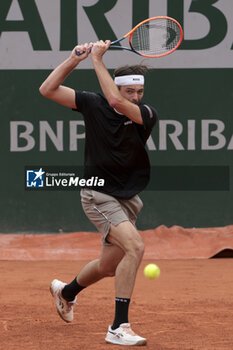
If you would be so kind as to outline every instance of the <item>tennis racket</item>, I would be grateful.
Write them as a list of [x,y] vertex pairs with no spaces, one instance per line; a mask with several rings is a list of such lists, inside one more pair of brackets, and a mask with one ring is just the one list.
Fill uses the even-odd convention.
[[[150,57],[155,58],[165,56],[175,51],[180,45],[182,41],[183,37],[183,31],[181,25],[174,19],[170,17],[164,16],[159,16],[146,19],[138,24],[129,32],[121,38],[115,41],[111,42],[110,47],[113,49],[121,49],[130,51],[144,57]],[[128,36],[129,42],[129,47],[117,46],[116,44],[123,40],[127,38]],[[76,49],[76,53],[78,56],[84,53],[84,52],[79,53]]]

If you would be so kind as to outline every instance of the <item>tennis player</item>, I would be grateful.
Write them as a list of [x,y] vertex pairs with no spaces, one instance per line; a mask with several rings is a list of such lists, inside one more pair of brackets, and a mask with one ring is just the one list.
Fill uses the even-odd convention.
[[[43,96],[77,111],[82,113],[84,117],[86,134],[85,153],[85,179],[95,175],[105,180],[104,186],[96,188],[88,187],[81,190],[81,200],[84,211],[90,220],[102,234],[102,250],[99,259],[89,262],[78,274],[71,283],[67,284],[56,279],[51,282],[50,290],[55,300],[58,313],[64,321],[69,322],[73,321],[73,308],[77,298],[77,294],[87,287],[105,277],[110,276],[115,276],[115,317],[113,323],[109,327],[105,339],[107,343],[126,345],[146,345],[146,338],[137,335],[131,328],[128,318],[129,305],[135,282],[136,274],[144,253],[144,243],[135,225],[137,216],[143,205],[138,193],[144,189],[149,182],[150,170],[150,165],[145,146],[147,140],[157,119],[157,114],[154,108],[141,102],[144,91],[144,74],[147,69],[141,65],[121,67],[115,70],[115,76],[114,81],[105,66],[102,59],[110,45],[110,40],[76,46],[69,57],[51,73],[41,86],[40,91]],[[76,91],[63,85],[63,81],[81,61],[87,58],[90,53],[92,61],[103,95],[91,92]],[[77,57],[76,50],[82,54]]]

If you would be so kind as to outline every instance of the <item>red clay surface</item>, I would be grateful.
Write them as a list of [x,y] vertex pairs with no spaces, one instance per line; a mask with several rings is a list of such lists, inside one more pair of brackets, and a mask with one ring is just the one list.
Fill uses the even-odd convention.
[[[149,340],[146,349],[155,350],[233,350],[233,259],[206,259],[227,248],[233,250],[233,225],[222,228],[196,229],[186,229],[176,226],[169,228],[161,226],[156,229],[141,232],[146,245],[146,251],[137,278],[130,309],[130,321],[134,330]],[[93,233],[73,233],[55,235],[0,235],[0,266],[1,270],[0,287],[0,349],[9,350],[62,350],[66,349],[99,350],[105,349],[122,350],[120,346],[106,344],[104,340],[108,325],[112,323],[114,315],[114,278],[107,278],[84,290],[80,293],[75,311],[75,320],[70,324],[65,324],[56,313],[54,301],[49,292],[50,281],[56,278],[69,283],[86,262],[99,256],[101,244],[100,235]],[[142,273],[146,263],[156,262],[162,271],[158,280],[147,280]]]
[[[98,257],[101,246],[101,241],[100,234],[80,232],[78,233],[57,234],[51,235],[43,234],[0,234],[0,260],[74,260],[93,259]],[[199,258],[209,258],[213,256],[224,249],[233,249],[233,225],[229,226],[216,228],[195,228],[185,229],[179,226],[174,226],[170,228],[162,226],[152,230],[140,231],[145,243],[146,248],[144,259],[176,259]]]
[[[233,259],[169,260],[155,260],[151,259],[142,261],[138,275],[131,303],[130,314],[130,320],[134,330],[148,339],[148,345],[144,348],[152,350],[233,350],[233,333],[232,329],[233,321],[232,295],[233,287]],[[49,291],[49,285],[52,279],[57,278],[69,282],[86,262],[82,261],[1,261],[0,298],[0,348],[7,350],[60,350],[69,349],[100,350],[104,349],[123,350],[120,346],[106,344],[104,340],[108,325],[112,322],[114,314],[114,278],[105,279],[79,293],[78,304],[75,308],[75,319],[72,324],[67,324],[60,319],[56,313],[54,303]],[[143,267],[149,262],[156,262],[162,271],[158,280],[148,280],[143,275]],[[134,350],[139,347],[130,347]]]

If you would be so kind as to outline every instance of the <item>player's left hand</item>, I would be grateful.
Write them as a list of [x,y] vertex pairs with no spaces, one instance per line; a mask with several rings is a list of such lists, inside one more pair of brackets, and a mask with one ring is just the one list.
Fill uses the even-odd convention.
[[95,42],[92,47],[91,56],[94,58],[101,59],[102,57],[108,49],[111,43],[112,42],[109,40],[104,41],[102,40],[96,42]]

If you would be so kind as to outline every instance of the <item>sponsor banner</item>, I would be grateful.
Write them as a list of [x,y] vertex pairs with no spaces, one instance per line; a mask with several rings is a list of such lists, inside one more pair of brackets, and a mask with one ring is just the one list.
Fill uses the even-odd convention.
[[[233,151],[233,134],[228,132],[229,128],[228,123],[218,119],[204,119],[202,120],[188,119],[184,122],[172,119],[158,120],[158,126],[155,130],[159,133],[157,138],[152,132],[147,141],[147,147],[148,151],[168,151],[172,150],[181,151],[193,151],[197,150],[206,151],[218,151],[222,149],[229,151]],[[10,152],[28,152],[36,150],[40,152],[44,152],[48,151],[48,144],[52,144],[55,150],[60,152],[65,151],[75,152],[79,150],[80,144],[84,142],[85,136],[84,120],[70,120],[68,125],[62,121],[56,121],[55,127],[52,127],[49,121],[44,120],[36,123],[31,121],[10,121]],[[69,133],[69,143],[64,143],[64,133]],[[38,132],[39,136],[39,140],[34,134]]]
[[[127,1],[119,0],[49,0],[5,0],[0,2],[0,69],[52,69],[68,57],[74,46],[78,43],[82,43],[104,39],[116,40],[121,37],[139,22],[149,17],[167,15],[176,19],[181,23],[184,31],[184,39],[180,48],[171,55],[158,59],[144,59],[153,68],[233,68],[233,0],[131,0]],[[107,68],[114,68],[120,65],[137,63],[143,61],[140,56],[121,50],[109,50],[106,54],[104,60]],[[89,58],[80,64],[79,69],[92,69],[91,59]]]

